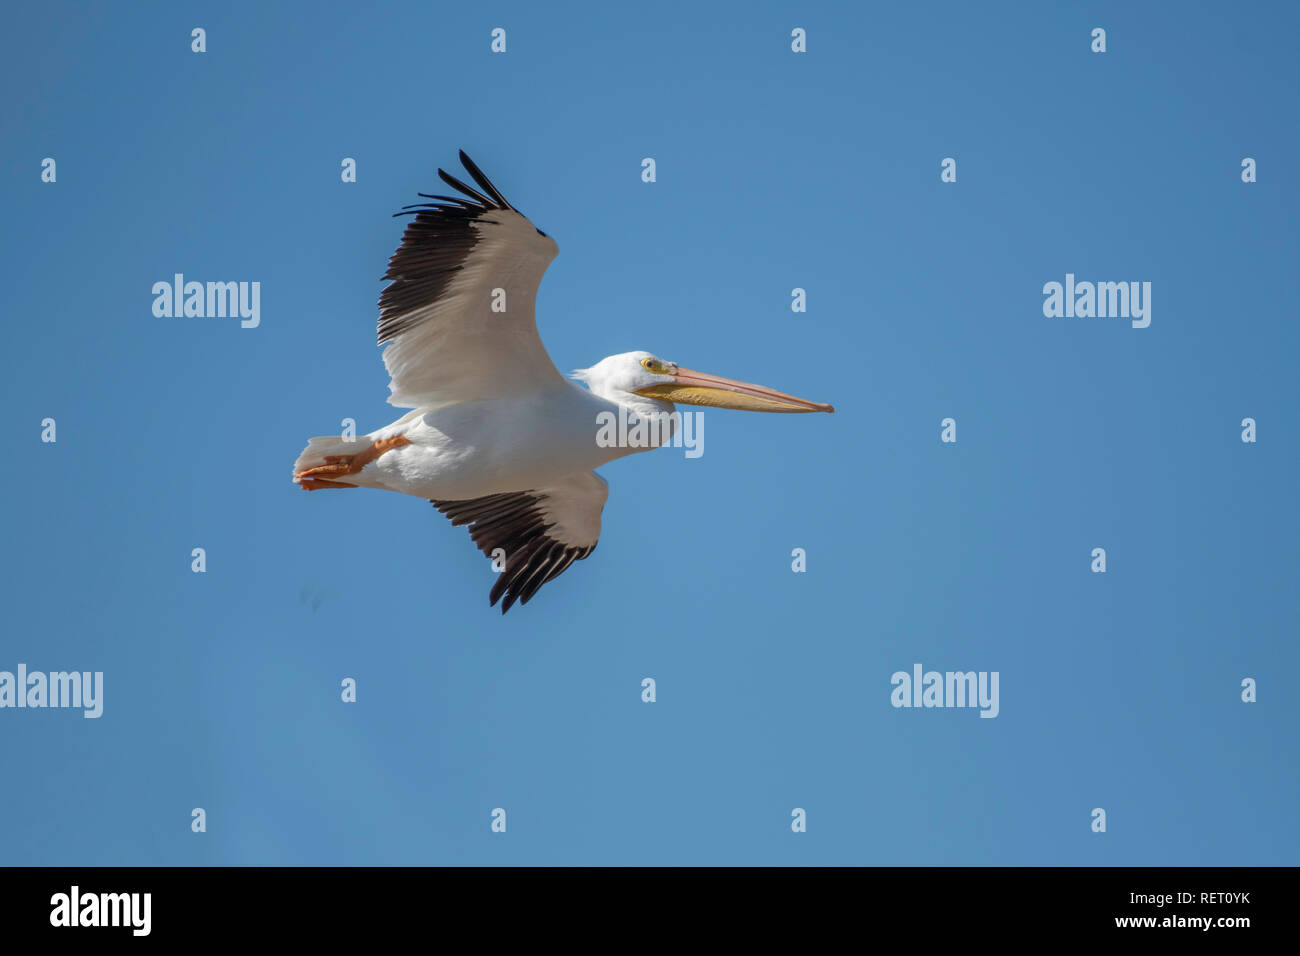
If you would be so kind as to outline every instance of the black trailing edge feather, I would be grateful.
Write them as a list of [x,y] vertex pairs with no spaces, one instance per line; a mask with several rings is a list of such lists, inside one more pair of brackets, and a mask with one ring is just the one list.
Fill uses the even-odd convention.
[[475,544],[489,558],[497,548],[504,550],[505,569],[501,572],[489,595],[491,607],[501,598],[503,615],[517,601],[522,605],[527,603],[542,585],[560,575],[576,560],[586,559],[595,549],[595,544],[588,547],[568,546],[547,535],[553,524],[546,522],[544,511],[545,493],[529,491],[497,494],[465,500],[431,500],[432,504],[456,526],[466,525]]
[[406,206],[394,216],[410,215],[415,217],[406,227],[400,245],[391,257],[382,280],[393,280],[382,292],[379,301],[378,344],[382,346],[417,324],[422,318],[413,313],[436,302],[445,294],[450,283],[463,266],[480,237],[474,223],[493,221],[488,217],[493,211],[514,209],[465,153],[460,151],[461,162],[482,193],[439,168],[440,178],[469,199],[419,193],[421,197],[433,201]]

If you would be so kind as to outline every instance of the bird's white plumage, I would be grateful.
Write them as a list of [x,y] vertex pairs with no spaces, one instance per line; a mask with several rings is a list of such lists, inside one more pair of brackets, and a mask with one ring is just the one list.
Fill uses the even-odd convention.
[[550,528],[548,535],[568,547],[591,548],[597,544],[601,530],[601,513],[608,497],[608,483],[594,471],[572,475],[538,491],[545,498],[539,506]]
[[379,442],[399,435],[410,442],[381,456],[352,479],[359,484],[431,499],[459,499],[548,487],[571,474],[586,472],[642,448],[598,444],[599,415],[618,415],[620,405],[569,382],[561,380],[560,387],[524,395],[454,403],[416,410],[397,422],[366,437]]
[[[439,300],[409,311],[414,324],[389,343],[382,356],[391,378],[389,403],[399,407],[419,408],[512,395],[529,394],[566,385],[543,346],[535,320],[535,300],[543,273],[559,251],[554,239],[540,235],[532,223],[513,209],[495,209],[469,225],[479,239]],[[504,304],[504,311],[493,311],[494,302]]]

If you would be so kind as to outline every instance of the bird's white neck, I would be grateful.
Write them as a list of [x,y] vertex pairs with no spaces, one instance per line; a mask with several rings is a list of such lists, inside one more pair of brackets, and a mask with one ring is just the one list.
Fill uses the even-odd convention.
[[624,455],[668,445],[680,426],[680,416],[673,403],[615,389],[604,389],[597,391],[593,389],[594,394],[618,407],[613,416],[601,420],[608,427],[600,443],[609,448],[610,427],[617,429],[617,447],[625,448]]

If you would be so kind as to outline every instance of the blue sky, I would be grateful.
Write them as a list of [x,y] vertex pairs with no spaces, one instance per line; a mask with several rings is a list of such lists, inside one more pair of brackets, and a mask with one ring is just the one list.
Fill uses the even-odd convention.
[[[105,713],[0,708],[5,864],[1296,864],[1297,745],[1297,439],[1295,7],[1284,4],[1143,4],[713,5],[401,4],[387,7],[282,5],[29,5],[9,10],[2,43],[4,400],[8,415],[0,669],[103,671]],[[707,410],[704,456],[666,450],[613,462],[599,549],[505,618],[487,606],[489,563],[425,501],[376,491],[303,495],[288,473],[307,437],[393,421],[374,333],[379,280],[402,227],[390,214],[434,187],[461,147],[561,247],[538,296],[539,327],[562,370],[631,348],[836,405],[835,416],[773,416]],[[179,271],[196,280],[261,282],[261,323],[153,316],[151,286]],[[1000,711],[892,708],[890,676],[914,666],[1000,673]],[[1044,317],[1042,287],[1066,277],[1152,283],[1152,323]],[[507,30],[507,53],[489,52],[492,28]],[[357,183],[340,182],[342,158],[357,159]],[[1241,182],[1242,157],[1258,161],[1258,182]],[[358,702],[340,702],[342,678],[357,680]],[[807,29],[807,53],[790,51],[792,28]],[[1092,28],[1107,29],[1107,52],[1090,52]],[[791,572],[791,549],[807,549],[807,573]],[[190,52],[193,27],[207,30],[207,53]],[[1093,548],[1107,549],[1107,573],[1090,572]],[[206,809],[207,833],[190,832],[192,808]],[[944,417],[957,420],[957,443],[939,441]],[[1257,420],[1258,442],[1241,442],[1242,418]],[[794,287],[807,289],[808,312],[790,311]],[[957,182],[939,181],[944,157],[957,160]],[[657,702],[641,702],[642,678],[657,680]],[[495,807],[507,810],[507,833],[490,832]],[[42,158],[56,159],[57,182],[41,182]],[[642,158],[656,159],[657,182],[641,182]],[[807,810],[807,833],[791,832],[794,807]]]

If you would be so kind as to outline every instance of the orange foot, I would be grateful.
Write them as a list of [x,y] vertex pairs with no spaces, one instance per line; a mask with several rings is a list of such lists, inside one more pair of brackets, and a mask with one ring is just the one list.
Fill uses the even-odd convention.
[[[357,453],[348,455],[325,456],[325,464],[308,469],[296,474],[295,479],[307,489],[331,487],[356,487],[356,485],[330,480],[358,473],[366,466],[387,452],[412,443],[405,436],[400,435],[389,438],[371,442],[369,446]],[[308,481],[318,482],[310,487]]]
[[308,491],[326,488],[355,488],[359,486],[351,484],[323,479],[307,478],[297,478],[298,482],[304,490]]

